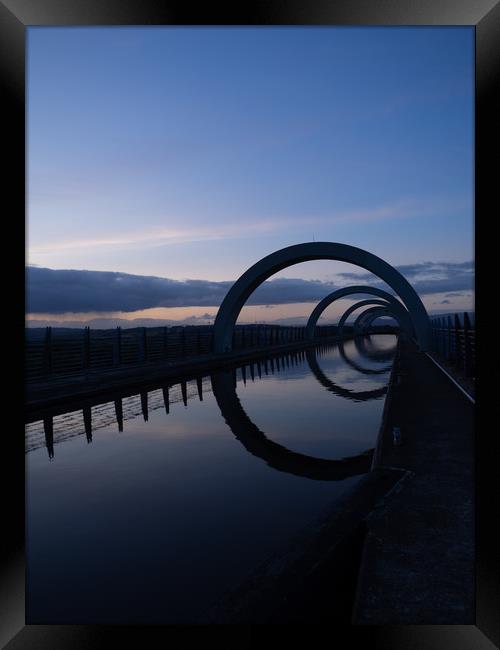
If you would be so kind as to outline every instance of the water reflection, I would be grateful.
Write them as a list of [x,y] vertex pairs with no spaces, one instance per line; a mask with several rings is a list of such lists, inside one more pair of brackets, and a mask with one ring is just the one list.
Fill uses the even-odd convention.
[[[354,487],[369,467],[383,409],[383,399],[356,399],[362,394],[382,387],[388,376],[363,374],[344,362],[337,345],[329,345],[306,354],[305,350],[262,358],[219,373],[158,383],[135,393],[119,392],[105,400],[75,404],[73,412],[55,412],[41,416],[27,430],[26,533],[27,581],[27,615],[29,623],[62,624],[173,624],[197,622],[205,609],[235,587],[301,530],[309,529],[332,503]],[[368,341],[364,357],[353,342],[345,343],[345,354],[358,365],[376,368],[381,362],[370,358],[375,348],[381,349],[384,339],[375,338],[373,347]],[[330,386],[335,381],[336,393],[324,390],[318,382],[318,370]]]
[[[353,339],[354,344],[361,357],[375,361],[392,361],[396,351],[396,342],[394,339],[394,343],[389,342],[389,346],[385,347],[381,342],[381,337],[379,334],[375,344],[371,335],[364,335],[362,336],[358,336]],[[391,341],[394,337],[389,337]]]
[[92,442],[92,412],[90,406],[85,406],[83,409],[83,415],[84,425],[87,442],[88,443]]
[[25,442],[26,452],[32,452],[45,444],[50,458],[54,458],[54,445],[84,434],[88,443],[93,442],[93,433],[108,426],[112,423],[116,424],[119,432],[124,432],[124,421],[136,418],[140,413],[145,423],[149,420],[150,412],[163,408],[168,415],[171,403],[181,402],[187,407],[188,401],[197,396],[203,402],[203,391],[211,390],[208,377],[195,377],[196,391],[186,380],[164,385],[160,388],[148,389],[135,395],[128,393],[115,395],[111,401],[97,401],[85,404],[78,409],[68,411],[60,410],[44,414],[39,420],[35,417],[26,425]]
[[123,407],[122,400],[123,399],[119,398],[115,400],[114,401],[116,419],[118,424],[118,428],[119,432],[123,432]]
[[361,454],[339,460],[331,460],[318,458],[295,452],[269,439],[252,421],[245,411],[236,393],[234,382],[234,374],[228,371],[212,374],[212,390],[223,417],[225,421],[235,436],[251,454],[265,460],[267,464],[277,470],[312,479],[334,481],[366,473],[369,469],[371,462],[373,450],[369,450]]
[[337,384],[324,373],[321,369],[318,362],[316,352],[312,349],[307,350],[307,359],[309,367],[311,371],[320,384],[329,391],[340,397],[358,402],[368,401],[369,400],[378,399],[386,394],[387,390],[387,386],[382,386],[375,389],[364,391],[348,389]]
[[52,417],[47,417],[49,418],[44,418],[43,423],[45,437],[45,441],[48,453],[49,459],[52,459],[54,456],[54,450],[53,427],[53,421]]
[[[346,354],[344,341],[340,341],[338,344],[340,354],[347,364],[362,374],[382,374],[391,370],[392,363],[381,368],[366,368],[355,362]],[[377,356],[367,349],[366,345],[363,339],[365,337],[355,337],[354,342],[355,346],[360,356],[373,360],[392,360],[394,354],[395,348],[386,352],[381,353],[383,357]]]
[[[318,358],[334,349],[338,349],[340,356],[347,365],[362,375],[383,375],[390,371],[391,366],[366,368],[351,358],[353,347],[359,356],[371,362],[392,360],[395,352],[395,343],[386,349],[381,345],[379,336],[375,345],[368,335],[341,342],[266,357],[218,374],[195,377],[196,389],[188,390],[189,380],[166,383],[160,388],[139,391],[140,411],[145,423],[149,420],[149,411],[164,407],[167,416],[170,412],[171,397],[170,390],[174,391],[174,403],[180,401],[187,407],[189,400],[196,396],[203,402],[203,391],[212,390],[216,387],[216,400],[233,433],[244,443],[247,449],[254,448],[253,454],[263,457],[272,465],[283,470],[286,464],[292,473],[301,473],[295,460],[291,461],[293,453],[278,446],[273,448],[273,443],[255,426],[255,439],[264,437],[267,446],[249,444],[248,433],[254,426],[246,414],[234,391],[239,373],[245,387],[247,382],[247,368],[252,382],[257,378],[267,377],[298,366],[305,361],[317,381],[330,392],[344,399],[360,402],[381,398],[387,393],[387,387],[383,385],[370,390],[355,390],[341,386],[322,371]],[[39,423],[35,422],[34,428],[27,427],[26,451],[32,451],[44,443],[36,431],[43,423],[44,441],[50,459],[54,459],[54,445],[84,432],[88,444],[92,442],[93,431],[105,427],[114,419],[120,432],[124,431],[124,420],[137,415],[136,409],[124,415],[124,400],[129,406],[132,396],[117,395],[112,402],[85,404],[79,412],[83,415],[83,432],[76,426],[72,431],[67,425],[71,423],[77,425],[78,411],[66,414],[66,428],[54,436],[54,415],[46,414]],[[349,463],[354,473],[367,465],[368,459],[363,455]],[[318,476],[336,475],[332,468],[314,466],[319,472]],[[314,472],[309,460],[303,468],[303,472]],[[162,395],[161,401],[156,394],[159,390]],[[343,467],[347,469],[347,461],[343,461]],[[345,352],[350,345],[352,352]],[[99,406],[99,413],[92,413]]]

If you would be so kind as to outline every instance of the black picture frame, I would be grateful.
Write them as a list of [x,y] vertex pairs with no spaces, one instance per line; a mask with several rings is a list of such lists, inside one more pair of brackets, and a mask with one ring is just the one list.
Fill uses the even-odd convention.
[[[9,345],[21,355],[24,348],[24,289],[25,213],[25,50],[26,28],[31,26],[114,25],[424,25],[467,25],[476,27],[476,244],[494,202],[498,171],[488,160],[499,112],[493,96],[500,66],[500,5],[494,0],[455,1],[451,0],[324,0],[308,2],[265,0],[226,9],[209,2],[196,8],[185,2],[153,0],[0,0],[0,71],[4,111],[3,148],[6,165],[3,176],[3,206],[9,205],[7,217],[18,227],[15,243],[19,282],[10,299]],[[3,493],[4,549],[0,578],[0,643],[9,650],[24,648],[52,649],[115,647],[127,642],[145,648],[170,641],[175,633],[181,633],[184,644],[197,638],[206,642],[208,630],[204,627],[190,628],[175,626],[152,627],[62,626],[25,625],[24,502],[24,433],[17,417],[14,426],[4,433],[4,477],[7,481]],[[479,366],[477,389],[479,407],[476,418],[476,585],[476,625],[452,626],[352,626],[328,631],[334,646],[342,633],[349,636],[348,645],[384,649],[403,648],[408,650],[485,649],[500,646],[500,630],[497,604],[495,597],[498,576],[494,569],[498,548],[491,536],[495,470],[490,449],[491,439],[481,430],[482,412],[482,347],[480,335],[478,348]],[[21,362],[9,367],[8,404],[25,394]],[[238,630],[231,631],[242,644],[260,636],[258,628],[244,635]],[[476,277],[482,280],[481,260],[476,260]],[[307,630],[304,640],[312,641],[311,632]],[[229,630],[217,630],[225,635]]]

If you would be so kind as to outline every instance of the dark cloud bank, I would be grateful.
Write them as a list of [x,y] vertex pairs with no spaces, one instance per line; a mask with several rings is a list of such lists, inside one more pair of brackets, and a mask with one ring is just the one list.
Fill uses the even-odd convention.
[[[155,307],[218,306],[233,283],[229,281],[217,282],[198,280],[179,281],[151,276],[139,276],[116,272],[69,270],[55,270],[37,267],[27,267],[27,313],[61,314],[71,312],[131,312]],[[248,300],[248,305],[266,305],[305,302],[317,302],[330,292],[347,284],[369,284],[375,286],[385,285],[370,273],[341,273],[344,282],[334,284],[315,280],[289,279],[270,280],[262,284]],[[396,267],[411,283],[420,295],[436,293],[472,291],[473,285],[473,262],[457,263],[426,263]]]
[[[419,295],[425,295],[439,293],[454,292],[447,295],[452,296],[458,296],[465,292],[471,292],[474,287],[474,264],[471,262],[451,263],[427,262],[410,265],[402,265],[395,268],[410,282]],[[375,286],[383,286],[382,282],[377,279],[373,280],[373,275],[369,273],[358,274],[354,273],[341,273],[337,274],[349,282],[367,281]]]

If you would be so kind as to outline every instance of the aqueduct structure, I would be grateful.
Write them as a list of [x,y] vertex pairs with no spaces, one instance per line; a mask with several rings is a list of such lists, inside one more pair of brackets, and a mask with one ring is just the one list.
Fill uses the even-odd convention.
[[390,316],[397,320],[397,316],[389,310],[383,307],[372,307],[374,308],[368,309],[358,316],[354,324],[354,335],[361,334],[368,329],[371,325],[377,318]]
[[[359,285],[354,285],[340,289],[333,292],[320,301],[311,314],[306,325],[306,338],[310,340],[314,339],[316,326],[319,319],[325,310],[338,299],[357,294],[363,294],[372,295],[381,299],[398,309],[404,308],[403,304],[392,295],[386,291],[374,287]],[[414,330],[410,314],[405,310],[404,322],[402,326],[413,336]]]
[[[286,268],[302,262],[316,260],[332,260],[346,262],[360,267],[374,274],[389,285],[401,300],[401,302],[386,292],[369,287],[364,287],[362,292],[385,298],[396,311],[403,302],[408,317],[401,311],[401,326],[414,335],[421,351],[429,350],[430,343],[430,322],[425,308],[420,298],[409,282],[392,266],[377,256],[362,249],[345,244],[334,242],[308,242],[287,247],[274,252],[258,261],[239,277],[227,293],[218,311],[214,324],[214,353],[231,352],[234,327],[242,308],[255,289],[271,276]],[[339,292],[334,292],[320,303],[313,312],[316,320],[311,320],[309,329],[313,336],[317,320],[326,307],[340,296]],[[360,287],[349,287],[343,295],[353,295],[353,288],[360,294]],[[326,303],[321,311],[317,311],[322,303]]]
[[397,320],[401,329],[405,330],[407,334],[411,337],[412,333],[411,323],[408,322],[408,313],[400,303],[394,305],[381,300],[369,299],[355,303],[346,310],[340,319],[338,325],[338,335],[342,335],[344,325],[348,317],[355,311],[365,306],[372,305],[378,305],[363,312],[358,317],[355,322],[354,327],[355,332],[360,323],[367,313],[372,313],[375,309],[379,311],[383,310],[385,314],[389,314]]

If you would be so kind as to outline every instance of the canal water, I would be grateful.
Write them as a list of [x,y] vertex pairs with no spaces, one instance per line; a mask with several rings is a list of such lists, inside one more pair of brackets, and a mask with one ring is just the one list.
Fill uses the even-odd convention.
[[51,424],[41,421],[26,425],[26,496],[27,622],[31,624],[149,624],[194,623],[211,607],[254,572],[272,554],[281,550],[294,536],[307,529],[340,495],[347,493],[369,470],[381,419],[396,339],[392,334],[372,336],[282,357],[267,358],[242,367],[121,399],[118,414],[116,400],[87,409],[85,417],[81,409],[55,416]]

